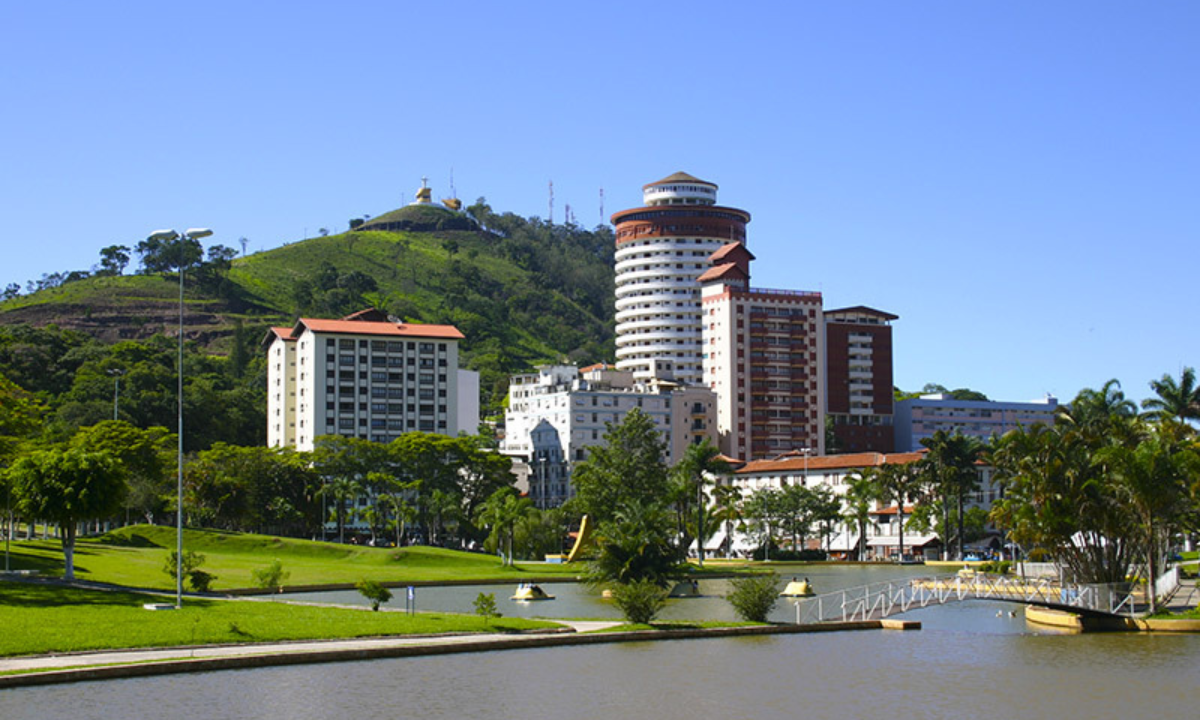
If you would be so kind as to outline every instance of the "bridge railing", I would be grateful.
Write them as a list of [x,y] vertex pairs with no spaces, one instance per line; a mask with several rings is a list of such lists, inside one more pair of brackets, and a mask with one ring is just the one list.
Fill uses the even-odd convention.
[[1019,602],[1054,607],[1066,607],[1106,614],[1136,614],[1140,594],[1128,583],[1107,585],[1063,583],[1054,577],[1030,578],[985,574],[976,574],[968,576],[932,576],[876,583],[834,592],[796,601],[796,620],[798,624],[876,619],[931,605],[970,599],[988,599]]

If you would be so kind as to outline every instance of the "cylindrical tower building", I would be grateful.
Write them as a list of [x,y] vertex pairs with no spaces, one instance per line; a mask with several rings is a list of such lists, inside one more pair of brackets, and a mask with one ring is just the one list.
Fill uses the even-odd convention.
[[697,385],[702,383],[701,302],[698,277],[709,268],[708,257],[728,242],[746,242],[746,226],[751,216],[746,210],[717,206],[717,185],[680,172],[643,187],[644,206],[615,213],[611,219],[616,229],[615,273],[616,313],[616,353],[618,369],[632,371],[636,380],[658,375],[672,375],[680,382]]

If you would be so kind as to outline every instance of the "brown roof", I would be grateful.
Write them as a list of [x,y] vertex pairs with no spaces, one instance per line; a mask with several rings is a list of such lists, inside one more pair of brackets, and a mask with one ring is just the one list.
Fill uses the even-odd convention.
[[[748,259],[753,260],[757,258],[740,241],[725,244],[709,257],[709,263],[716,264],[728,257],[739,254],[745,255]],[[741,252],[735,252],[740,250]]]
[[706,271],[697,278],[697,282],[705,282],[732,277],[739,277],[746,280],[746,274],[734,263],[727,263],[713,267]]
[[399,324],[390,322],[375,322],[359,320],[337,320],[306,318],[300,318],[292,332],[292,337],[298,337],[306,329],[315,332],[343,334],[352,334],[449,339],[464,339],[465,337],[458,329],[450,325]]
[[579,369],[579,373],[589,372],[597,370],[602,370],[615,369],[615,366],[603,363],[597,363]]
[[[850,469],[896,464],[908,464],[920,460],[925,453],[917,452],[883,454],[875,452],[856,453],[836,455],[812,456],[807,459],[808,471]],[[804,457],[788,456],[782,459],[752,461],[739,470],[736,474],[775,473],[802,470],[807,466]]]
[[277,339],[287,341],[294,342],[295,338],[291,337],[292,327],[270,327],[267,332],[260,345],[262,348],[267,348]]
[[717,188],[718,186],[714,183],[702,180],[684,172],[680,171],[672,174],[658,181],[644,185],[643,189],[658,185],[672,183],[682,182],[703,184]]

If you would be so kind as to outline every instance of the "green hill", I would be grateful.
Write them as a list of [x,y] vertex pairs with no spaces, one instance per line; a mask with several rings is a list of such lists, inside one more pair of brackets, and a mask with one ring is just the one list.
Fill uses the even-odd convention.
[[[503,395],[507,376],[541,362],[567,357],[587,361],[611,359],[613,352],[612,265],[613,235],[606,227],[592,231],[528,220],[510,214],[496,215],[482,202],[470,208],[473,217],[434,207],[406,207],[380,216],[350,232],[305,240],[234,260],[227,269],[186,273],[185,337],[215,355],[232,353],[235,337],[260,339],[269,325],[290,325],[299,316],[338,317],[368,306],[376,306],[406,321],[455,324],[467,336],[461,347],[464,366],[481,371],[485,404],[495,406]],[[174,333],[178,319],[178,275],[160,274],[81,277],[87,273],[61,273],[69,281],[0,303],[0,326],[51,326],[85,333],[107,344]]]

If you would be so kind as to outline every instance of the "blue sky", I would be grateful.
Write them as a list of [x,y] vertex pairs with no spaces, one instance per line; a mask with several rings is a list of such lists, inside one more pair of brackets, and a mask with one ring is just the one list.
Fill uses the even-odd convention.
[[102,246],[136,243],[157,227],[211,226],[215,242],[264,250],[406,204],[425,174],[439,197],[448,196],[451,168],[458,196],[527,216],[547,214],[547,183],[554,181],[557,221],[568,203],[583,226],[600,222],[599,189],[604,188],[606,214],[641,203],[640,186],[681,169],[720,185],[720,202],[749,210],[755,285],[823,291],[827,308],[863,304],[895,312],[896,384],[910,390],[929,382],[978,389],[999,400],[1028,400],[1049,392],[1064,399],[1115,376],[1134,399],[1148,395],[1147,381],[1200,362],[1195,293],[1200,181],[1200,4],[1192,2],[862,2],[847,3],[420,3],[9,3],[0,13],[0,234],[5,252],[0,285],[96,264]]

